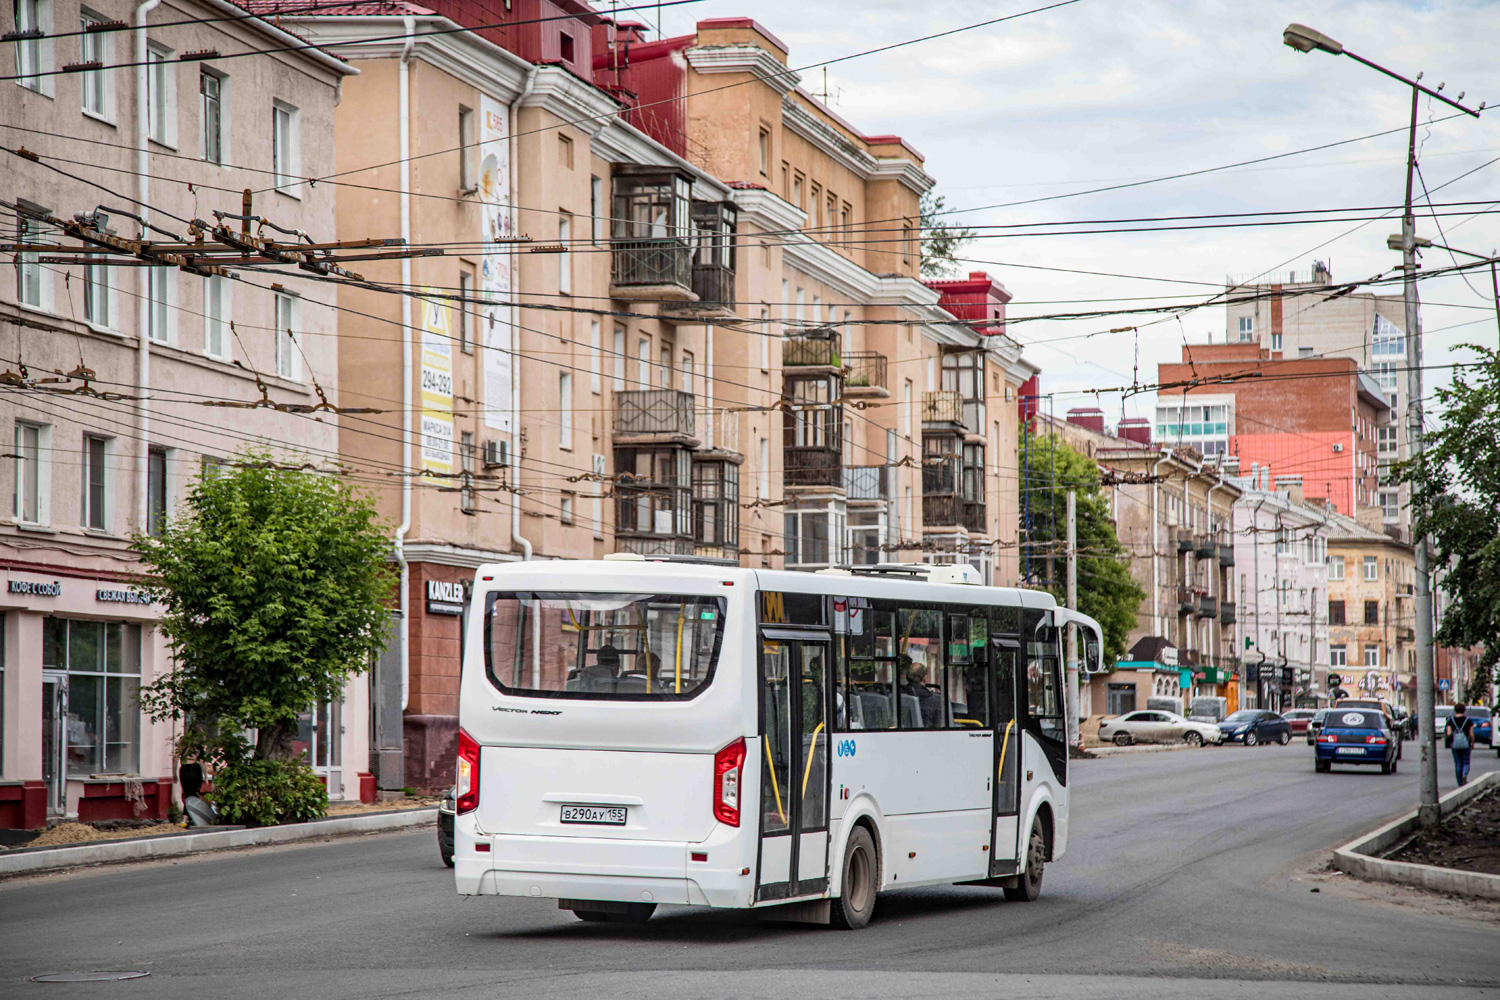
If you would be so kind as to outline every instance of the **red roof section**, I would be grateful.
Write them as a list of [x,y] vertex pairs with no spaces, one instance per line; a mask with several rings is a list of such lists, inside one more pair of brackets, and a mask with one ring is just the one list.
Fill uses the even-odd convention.
[[1014,297],[997,281],[984,271],[972,271],[967,278],[923,282],[940,293],[939,305],[957,318],[969,322],[976,332],[987,335],[999,335],[1005,332],[1005,306]]

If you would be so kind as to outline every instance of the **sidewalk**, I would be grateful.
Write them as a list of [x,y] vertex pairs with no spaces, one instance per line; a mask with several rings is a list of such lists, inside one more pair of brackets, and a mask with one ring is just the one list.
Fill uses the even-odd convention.
[[227,827],[152,836],[94,842],[72,846],[24,848],[0,852],[0,879],[23,873],[178,856],[195,853],[422,827],[435,823],[437,812],[435,806],[412,809],[360,813],[306,822],[259,828]]

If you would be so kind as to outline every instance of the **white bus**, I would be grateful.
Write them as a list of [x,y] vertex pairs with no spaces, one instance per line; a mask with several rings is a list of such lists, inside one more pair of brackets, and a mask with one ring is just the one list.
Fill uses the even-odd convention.
[[662,903],[744,908],[778,907],[790,918],[857,928],[868,922],[879,890],[957,882],[998,886],[1012,899],[1036,899],[1045,863],[1063,856],[1068,834],[1068,777],[1061,630],[1076,623],[1087,663],[1098,666],[1101,632],[1093,620],[1058,607],[1048,593],[977,586],[970,567],[923,567],[931,576],[818,574],[609,559],[487,565],[476,572],[461,683],[454,864],[459,894],[552,897],[583,920],[643,921]]

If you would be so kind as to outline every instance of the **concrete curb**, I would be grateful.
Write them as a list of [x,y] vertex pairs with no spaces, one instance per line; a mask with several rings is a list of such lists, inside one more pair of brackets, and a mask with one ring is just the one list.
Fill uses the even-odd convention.
[[336,836],[377,832],[425,826],[436,822],[437,809],[431,808],[360,814],[286,825],[166,835],[129,840],[106,841],[90,844],[0,853],[0,877],[24,873],[92,865],[164,858],[208,851],[294,842]]
[[[1417,829],[1417,814],[1415,810],[1336,849],[1333,854],[1333,866],[1350,875],[1368,880],[1403,884],[1436,891],[1490,899],[1500,899],[1500,876],[1420,864],[1392,861],[1376,856],[1404,840]],[[1500,772],[1490,772],[1442,797],[1439,804],[1445,816],[1491,788],[1500,788]]]

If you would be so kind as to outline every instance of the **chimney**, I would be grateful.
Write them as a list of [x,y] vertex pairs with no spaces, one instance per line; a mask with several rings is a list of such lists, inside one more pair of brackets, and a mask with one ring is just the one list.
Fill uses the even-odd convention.
[[1152,429],[1150,419],[1143,417],[1124,418],[1119,422],[1117,433],[1119,438],[1143,445],[1150,446],[1152,439]]
[[1331,272],[1326,264],[1322,261],[1314,261],[1312,268],[1312,283],[1324,286],[1331,285]]
[[1301,475],[1282,475],[1275,477],[1275,484],[1277,492],[1285,492],[1293,502],[1299,503],[1303,502],[1303,481]]
[[1096,407],[1076,407],[1069,410],[1066,417],[1067,422],[1101,434],[1105,433],[1105,418],[1102,410]]

